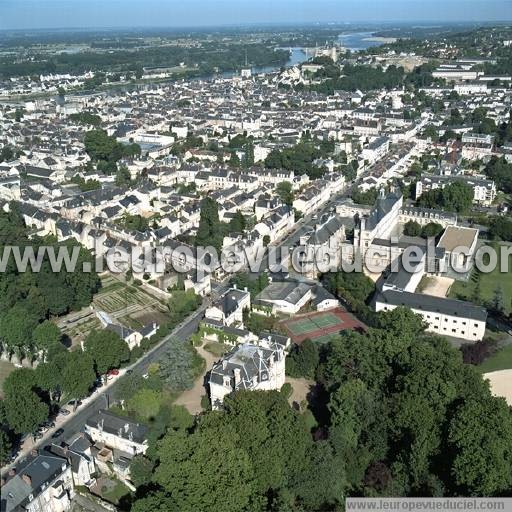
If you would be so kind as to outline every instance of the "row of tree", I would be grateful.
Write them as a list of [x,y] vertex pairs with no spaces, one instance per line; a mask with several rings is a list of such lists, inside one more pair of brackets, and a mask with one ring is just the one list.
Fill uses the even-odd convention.
[[1,306],[0,321],[0,351],[6,353],[11,357],[15,354],[20,359],[28,356],[34,359],[43,356],[48,352],[54,350],[54,335],[46,338],[40,332],[47,332],[48,325],[43,322],[51,317],[62,315],[89,305],[94,293],[100,288],[100,281],[95,271],[83,272],[85,262],[93,269],[93,258],[90,252],[74,242],[56,243],[54,238],[50,237],[42,239],[37,237],[29,238],[29,231],[25,225],[18,206],[12,203],[9,212],[0,212],[0,248],[7,246],[19,247],[21,252],[32,249],[36,255],[40,247],[50,247],[57,251],[64,248],[71,253],[73,249],[79,252],[75,268],[69,271],[63,268],[58,272],[53,271],[47,251],[42,261],[39,271],[28,269],[24,271],[19,268],[12,252],[9,258],[4,272],[0,273]]

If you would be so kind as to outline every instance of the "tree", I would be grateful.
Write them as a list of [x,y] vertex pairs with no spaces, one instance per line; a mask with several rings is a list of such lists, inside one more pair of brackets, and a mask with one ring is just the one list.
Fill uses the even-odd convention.
[[159,392],[149,389],[145,389],[143,388],[134,394],[126,403],[126,408],[136,414],[140,418],[144,420],[149,420],[155,417],[160,409],[161,401],[161,396]]
[[303,377],[311,379],[315,378],[315,372],[319,362],[319,352],[316,344],[309,339],[306,339],[302,344],[294,346],[286,360],[286,373],[292,377]]
[[231,167],[237,168],[241,166],[240,158],[238,156],[236,152],[232,152],[229,160],[228,165]]
[[493,300],[493,307],[495,311],[500,313],[503,312],[504,306],[503,289],[501,285],[498,285],[494,291]]
[[2,429],[0,429],[0,462],[2,465],[7,462],[10,455],[11,454],[12,444],[10,439],[6,432]]
[[96,379],[96,374],[94,370],[94,361],[90,354],[78,350],[66,353],[65,365],[62,371],[61,381],[63,394],[69,398],[78,400],[87,396]]
[[234,216],[231,220],[229,224],[229,226],[230,230],[236,233],[244,233],[246,228],[246,220],[243,214],[238,210],[237,210]]
[[291,183],[287,181],[281,181],[276,187],[276,192],[279,196],[284,204],[291,207],[293,204],[294,196]]
[[118,368],[124,362],[130,359],[130,352],[127,344],[118,334],[108,329],[102,330],[94,330],[89,333],[85,340],[84,346],[85,350],[93,359],[97,373],[101,375],[106,373],[113,368]]
[[20,357],[27,354],[32,348],[33,344],[32,339],[33,333],[38,323],[38,319],[36,315],[30,312],[24,307],[18,303],[3,315],[0,321],[0,330],[3,341],[6,345],[10,354],[15,353]]
[[44,422],[48,417],[49,410],[47,405],[40,400],[35,393],[29,391],[15,398],[7,397],[4,403],[5,407],[7,424],[17,433],[21,434],[34,432],[38,426]]
[[60,351],[64,349],[64,347],[61,342],[62,338],[60,330],[55,323],[46,320],[35,328],[33,335],[33,339],[36,349],[42,352],[43,356],[43,361],[46,361]]
[[474,397],[468,400],[460,406],[450,424],[449,431],[449,444],[454,454],[452,466],[452,473],[457,487],[462,495],[471,496],[492,496],[509,490],[512,485],[512,415],[503,398],[488,397],[484,400],[478,400]]
[[456,181],[449,184],[442,189],[434,189],[422,194],[418,200],[418,205],[422,207],[433,208],[439,208],[459,213],[463,213],[467,211],[471,208],[473,202],[474,194],[472,187],[460,181]]
[[196,377],[203,366],[204,361],[197,353],[190,343],[173,338],[169,342],[169,349],[162,357],[159,362],[159,371],[161,377],[172,390],[177,391],[183,391],[192,387]]
[[421,236],[424,238],[435,238],[442,233],[444,229],[442,225],[439,224],[434,222],[430,222],[422,228],[421,232]]
[[404,227],[404,234],[408,236],[412,236],[415,237],[420,236],[420,235],[422,231],[420,224],[412,220],[406,223]]
[[163,492],[159,491],[157,492],[153,492],[146,495],[140,499],[136,500],[131,508],[131,512],[169,512],[178,509],[173,499]]
[[262,239],[264,247],[267,247],[271,241],[271,239],[269,235],[264,235],[263,240]]
[[223,237],[218,211],[218,204],[212,199],[206,196],[201,204],[200,219],[195,241],[195,245],[204,247],[213,246],[219,253],[222,247]]
[[182,290],[174,290],[168,302],[168,306],[170,317],[169,323],[173,326],[178,324],[201,305],[201,297],[195,294],[194,290],[191,289],[186,291]]
[[136,455],[132,460],[130,464],[130,478],[133,483],[136,487],[140,487],[147,484],[151,481],[154,464],[151,460],[147,458],[143,455]]
[[115,179],[115,183],[116,185],[121,187],[128,186],[131,184],[131,176],[130,172],[126,166],[124,165],[120,165],[116,173]]
[[214,429],[201,429],[190,435],[182,431],[174,431],[167,433],[158,446],[161,461],[155,472],[155,481],[163,487],[175,504],[175,509],[184,512],[195,512],[199,510],[208,510],[212,512],[222,512],[226,510],[242,512],[249,504],[253,489],[253,473],[250,460],[247,454],[239,445],[240,439],[233,431],[220,425]]

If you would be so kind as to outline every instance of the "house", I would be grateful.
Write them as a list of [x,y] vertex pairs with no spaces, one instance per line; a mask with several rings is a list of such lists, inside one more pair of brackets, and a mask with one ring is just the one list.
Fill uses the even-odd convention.
[[74,495],[74,487],[71,466],[66,459],[52,455],[36,455],[18,473],[4,483],[2,481],[0,508],[1,512],[15,512],[25,510],[31,512],[63,512],[70,509],[72,499]]
[[246,344],[236,347],[213,366],[209,378],[210,398],[213,410],[217,410],[221,408],[225,397],[231,393],[242,390],[279,390],[285,382],[285,360],[286,354],[281,344],[271,342],[266,346],[262,345]]
[[309,302],[312,298],[312,286],[305,283],[300,283],[291,281],[285,282],[274,282],[270,284],[261,292],[257,295],[255,303],[259,305],[270,306],[273,313],[278,313],[295,314]]
[[96,315],[104,328],[116,333],[122,339],[126,342],[130,350],[140,345],[142,339],[149,338],[155,334],[158,328],[158,324],[154,323],[155,322],[146,325],[141,329],[137,331],[117,323],[104,311],[96,311]]
[[84,486],[89,488],[96,484],[96,480],[93,475],[97,471],[91,449],[92,445],[90,441],[84,433],[79,432],[66,442],[59,445],[53,444],[50,447],[50,452],[67,460],[71,467],[74,485],[77,486]]
[[250,309],[251,304],[250,297],[250,293],[246,290],[240,290],[235,287],[228,290],[208,308],[205,310],[205,318],[209,320],[215,320],[223,325],[230,326],[239,326],[243,327],[243,313],[244,309]]
[[94,443],[99,444],[114,450],[119,450],[132,456],[145,453],[148,447],[148,442],[147,437],[148,431],[148,427],[142,424],[137,423],[126,417],[120,417],[107,410],[100,410],[88,418],[85,425],[85,432],[91,439]]

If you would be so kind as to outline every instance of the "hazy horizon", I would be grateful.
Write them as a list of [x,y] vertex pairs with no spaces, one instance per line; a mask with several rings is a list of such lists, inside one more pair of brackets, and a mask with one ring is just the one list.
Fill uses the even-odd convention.
[[257,2],[252,0],[191,0],[183,1],[169,0],[63,0],[3,0],[0,4],[0,30],[17,30],[149,28],[195,28],[254,25],[350,23],[412,23],[416,22],[451,23],[505,22],[512,19],[512,0],[403,0],[261,0]]

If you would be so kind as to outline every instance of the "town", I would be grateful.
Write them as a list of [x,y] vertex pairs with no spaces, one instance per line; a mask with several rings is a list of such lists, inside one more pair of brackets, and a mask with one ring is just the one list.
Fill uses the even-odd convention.
[[[11,65],[0,69],[0,248],[76,250],[75,267],[57,267],[49,250],[36,267],[19,269],[22,256],[1,256],[0,373],[1,511],[160,510],[339,510],[344,496],[505,496],[512,491],[512,276],[508,268],[512,246],[512,28],[502,23],[407,36],[396,29],[353,31],[364,48],[350,47],[337,28],[288,30],[287,34],[199,35],[137,39],[134,52],[159,52],[161,65],[118,67],[126,55],[105,37],[89,69],[63,57],[55,68],[41,48],[24,61],[18,45]],[[208,65],[198,63],[205,48],[233,53]],[[0,59],[8,59],[10,40],[6,35]],[[168,63],[162,56],[169,45],[176,53]],[[413,252],[417,256],[412,270],[404,259]],[[364,263],[359,272],[345,270],[358,261]],[[120,262],[119,253],[137,256]]]

